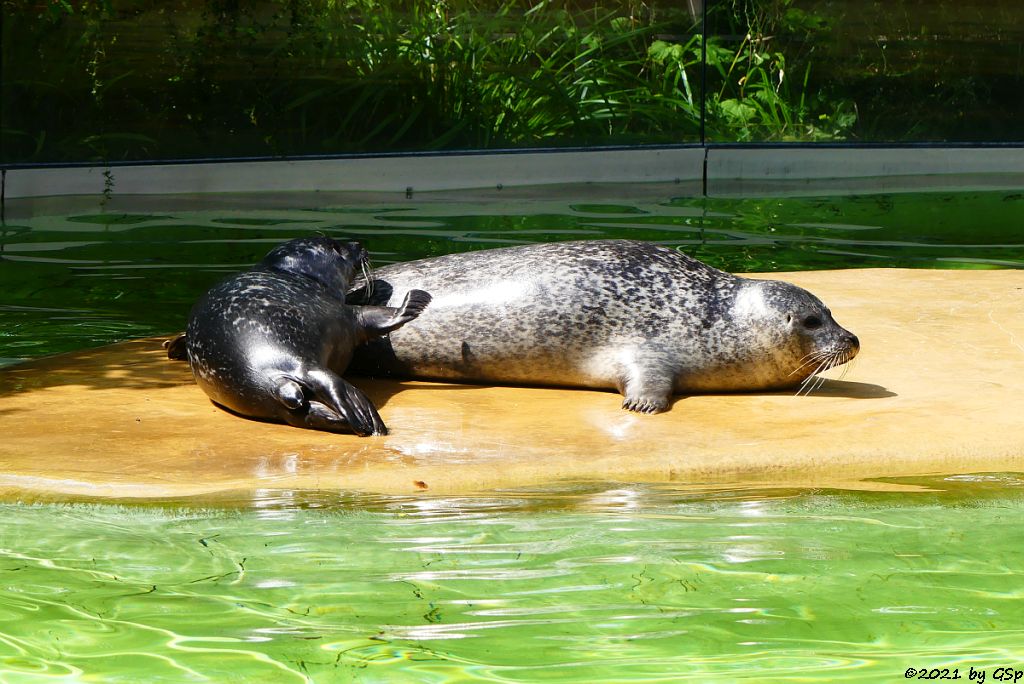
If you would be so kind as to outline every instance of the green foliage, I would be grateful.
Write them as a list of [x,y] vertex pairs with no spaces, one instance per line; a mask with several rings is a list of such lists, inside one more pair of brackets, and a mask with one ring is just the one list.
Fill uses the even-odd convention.
[[[317,154],[590,145],[697,142],[701,128],[701,39],[696,21],[678,4],[616,0],[576,5],[570,0],[326,0],[265,0],[251,4],[228,0],[175,0],[165,3],[3,1],[3,161],[62,161]],[[831,30],[824,19],[791,6],[791,0],[760,2],[729,1],[713,5],[718,18],[744,39],[733,45],[726,36],[708,41],[707,131],[713,140],[826,140],[843,138],[856,118],[845,101],[825,101],[808,93],[812,62],[773,43],[772,34],[781,31],[814,37]]]
[[826,18],[792,6],[794,0],[735,0],[719,15],[726,27],[723,34],[743,36],[735,47],[717,37],[709,40],[707,59],[709,70],[717,76],[707,95],[708,128],[713,139],[734,142],[767,141],[825,141],[846,139],[857,118],[852,102],[844,99],[822,98],[811,84],[813,49],[836,39]]
[[[554,2],[540,2],[524,9],[519,2],[505,2],[492,13],[484,13],[470,3],[453,1],[414,8],[409,15],[369,0],[349,0],[344,11],[357,17],[355,32],[316,43],[309,34],[298,43],[317,46],[304,57],[320,64],[332,62],[347,65],[350,75],[321,75],[306,84],[285,107],[308,121],[325,122],[346,100],[356,103],[336,125],[326,143],[335,149],[346,144],[362,150],[373,142],[386,148],[411,145],[417,149],[472,148],[620,142],[655,138],[674,142],[697,129],[692,123],[680,129],[673,105],[651,108],[652,89],[662,84],[651,81],[645,43],[655,24],[650,21],[632,21],[618,13],[597,10],[587,16],[570,13]],[[341,18],[322,10],[308,23],[310,32],[323,36],[322,27],[343,25]]]

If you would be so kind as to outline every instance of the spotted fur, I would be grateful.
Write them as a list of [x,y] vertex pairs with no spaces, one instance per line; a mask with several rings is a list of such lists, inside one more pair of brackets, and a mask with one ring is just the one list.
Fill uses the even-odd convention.
[[[430,292],[434,301],[415,324],[357,350],[351,370],[374,375],[483,382],[588,387],[617,389],[625,396],[623,407],[640,412],[664,411],[673,393],[767,390],[798,386],[817,366],[803,362],[820,350],[842,351],[848,361],[860,347],[857,338],[837,324],[823,303],[807,291],[787,283],[746,279],[722,272],[673,249],[639,241],[603,240],[540,244],[456,254],[387,266],[375,272],[373,303],[396,303],[413,287]],[[365,282],[359,282],[349,301],[365,298]]]

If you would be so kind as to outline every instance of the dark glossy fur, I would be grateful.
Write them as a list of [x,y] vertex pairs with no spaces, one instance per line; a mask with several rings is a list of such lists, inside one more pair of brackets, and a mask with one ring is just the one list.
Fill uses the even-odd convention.
[[329,238],[295,239],[277,247],[252,269],[232,277],[211,288],[192,308],[183,347],[181,338],[168,342],[169,357],[187,357],[197,383],[213,401],[243,416],[284,422],[299,427],[360,434],[386,434],[387,429],[374,406],[362,392],[341,378],[356,347],[396,329],[417,317],[431,299],[421,291],[410,292],[398,308],[345,305],[344,293],[367,258],[365,250],[356,242],[342,243]]

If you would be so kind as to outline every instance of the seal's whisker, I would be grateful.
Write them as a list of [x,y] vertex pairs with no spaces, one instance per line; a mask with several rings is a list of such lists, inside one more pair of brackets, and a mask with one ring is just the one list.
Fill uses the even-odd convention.
[[817,365],[801,382],[801,390],[805,388],[821,367],[823,362]]
[[799,361],[804,361],[811,358],[817,357],[821,357],[829,354],[830,352],[823,350],[815,350],[810,352],[799,359]]
[[843,363],[840,359],[844,357],[845,352],[837,350],[828,353],[812,374],[807,377],[802,383],[795,396],[802,395],[807,396],[821,388],[828,379],[821,375],[821,374]]
[[843,362],[845,364],[842,372],[839,379],[841,380],[844,379],[853,367],[857,359],[854,355],[852,358],[850,352],[846,352],[846,357]]
[[833,353],[829,352],[824,354],[817,359],[817,365],[814,370],[805,382],[809,380],[826,369],[831,360]]
[[830,361],[833,357],[835,353],[829,353],[817,366],[813,372],[802,382],[800,387],[797,391],[795,396],[800,396],[801,394],[808,395],[813,391],[819,373],[826,369]]
[[848,352],[844,351],[841,355],[836,364],[836,367],[843,366],[843,368],[838,379],[841,380],[845,377],[849,367],[846,365],[850,359],[849,360]]
[[361,261],[361,269],[363,278],[365,282],[366,294],[367,299],[372,296],[374,287],[373,282],[371,265],[368,258]]
[[[813,365],[821,360],[831,354],[831,352],[823,351],[816,351],[804,356],[800,361],[802,361],[798,367],[789,373],[790,376],[798,373],[807,367]],[[805,362],[804,359],[808,359]]]
[[828,359],[828,365],[817,375],[821,380],[814,389],[818,391],[829,379],[820,374],[832,370],[841,364],[842,352],[837,352]]
[[815,389],[821,376],[815,375],[811,383],[810,382],[803,392],[803,396],[809,396]]
[[837,379],[837,380],[841,380],[845,375],[849,368],[843,364],[847,364],[851,359],[850,352],[846,350],[836,351],[829,369],[836,368],[840,366],[845,366]]
[[816,381],[817,377],[816,375],[811,375],[807,383],[801,386],[801,387],[797,392],[795,396],[806,396],[810,394],[812,387],[812,382]]
[[819,371],[817,375],[817,379],[810,389],[807,393],[808,395],[816,391],[822,387],[828,379],[822,373],[832,369],[836,366],[836,361],[838,357],[838,352],[830,356],[824,368]]
[[818,382],[811,389],[808,393],[808,395],[816,391],[821,388],[828,379],[823,376],[818,376],[819,378]]

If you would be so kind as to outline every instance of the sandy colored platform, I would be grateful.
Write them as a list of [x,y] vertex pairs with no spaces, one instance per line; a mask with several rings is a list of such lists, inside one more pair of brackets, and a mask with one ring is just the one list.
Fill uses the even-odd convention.
[[782,277],[814,291],[828,303],[840,322],[860,336],[863,351],[844,381],[831,381],[809,398],[783,394],[679,397],[667,414],[643,416],[622,412],[618,395],[595,391],[384,382],[354,379],[379,406],[393,434],[382,439],[335,435],[240,419],[215,408],[194,384],[185,364],[166,361],[158,340],[143,340],[39,360],[0,370],[0,492],[9,497],[32,492],[115,498],[186,496],[230,490],[311,488],[399,493],[461,493],[570,480],[830,484],[848,484],[866,478],[934,473],[1024,471],[1024,271],[954,271],[854,270],[789,274]]

